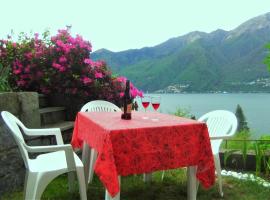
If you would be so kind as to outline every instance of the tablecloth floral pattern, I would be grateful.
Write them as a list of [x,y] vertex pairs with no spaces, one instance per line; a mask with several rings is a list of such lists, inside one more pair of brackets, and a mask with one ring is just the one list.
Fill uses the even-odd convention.
[[[90,147],[95,149],[98,153],[98,157],[95,166],[95,172],[106,187],[111,196],[115,196],[120,190],[118,180],[118,175],[125,176],[133,174],[138,174],[147,173],[159,170],[173,169],[188,166],[197,166],[197,170],[196,177],[206,189],[215,183],[215,170],[208,130],[206,124],[192,120],[165,114],[146,112],[148,113],[136,112],[132,113],[132,120],[122,120],[120,117],[121,113],[117,112],[113,113],[97,113],[99,112],[84,113],[80,112],[77,116],[75,123],[72,141],[73,147],[82,148],[83,141],[86,141]],[[149,119],[142,119],[146,114]]]

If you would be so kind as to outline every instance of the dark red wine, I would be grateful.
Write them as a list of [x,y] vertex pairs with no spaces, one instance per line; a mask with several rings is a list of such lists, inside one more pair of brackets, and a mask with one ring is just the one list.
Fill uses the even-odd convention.
[[145,109],[149,106],[150,102],[142,102],[142,104]]
[[161,103],[152,103],[153,108],[156,110],[159,108],[160,104]]

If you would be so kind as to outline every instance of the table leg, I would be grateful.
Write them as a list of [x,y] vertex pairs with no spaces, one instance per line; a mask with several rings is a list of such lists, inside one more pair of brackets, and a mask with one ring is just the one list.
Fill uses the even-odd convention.
[[89,174],[88,183],[92,183],[94,172],[94,168],[96,161],[98,152],[97,154],[97,151],[93,148],[91,148],[90,164],[89,169]]
[[88,182],[89,173],[90,157],[91,150],[88,144],[84,141],[82,155],[82,161],[84,165],[85,180],[86,186]]
[[[119,193],[113,198],[111,197],[107,190],[105,192],[105,200],[120,200],[120,190]],[[119,186],[120,188],[121,186],[121,176],[118,176]]]
[[196,166],[189,166],[187,170],[187,180],[188,178],[187,187],[187,199],[190,200],[196,200],[197,193],[197,189],[196,182],[197,182],[196,177]]
[[143,174],[143,181],[148,183],[152,182],[152,173],[147,173]]

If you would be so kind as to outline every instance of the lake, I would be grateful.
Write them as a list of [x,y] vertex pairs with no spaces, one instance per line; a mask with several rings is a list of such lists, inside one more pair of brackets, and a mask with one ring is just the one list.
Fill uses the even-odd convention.
[[[188,109],[190,113],[194,115],[198,118],[202,115],[210,111],[219,109],[223,109],[231,111],[235,113],[236,108],[238,103],[242,107],[243,111],[248,123],[248,125],[252,132],[253,138],[257,138],[261,136],[266,134],[270,135],[270,94],[266,93],[245,93],[231,94],[226,94],[148,94],[153,96],[156,95],[161,95],[161,103],[159,111],[163,113],[173,113],[179,108]],[[139,110],[143,110],[140,99],[138,99]],[[151,106],[147,110],[153,110]]]

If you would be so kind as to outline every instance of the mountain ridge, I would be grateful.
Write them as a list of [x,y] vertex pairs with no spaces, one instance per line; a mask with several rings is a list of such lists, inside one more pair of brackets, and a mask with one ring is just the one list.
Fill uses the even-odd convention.
[[[162,43],[152,47],[146,47],[139,49],[132,49],[118,52],[114,52],[104,49],[92,53],[91,56],[94,60],[100,59],[106,61],[114,73],[127,76],[138,87],[146,91],[161,91],[166,92],[168,87],[179,85],[173,92],[215,92],[219,91],[240,92],[261,91],[266,92],[270,92],[270,83],[268,86],[268,79],[269,75],[263,63],[263,60],[266,54],[265,44],[270,42],[270,12],[247,21],[230,31],[218,29],[209,33],[194,31],[181,36],[171,38]],[[263,83],[259,81],[260,79],[265,80]],[[254,82],[257,84],[250,84]]]

